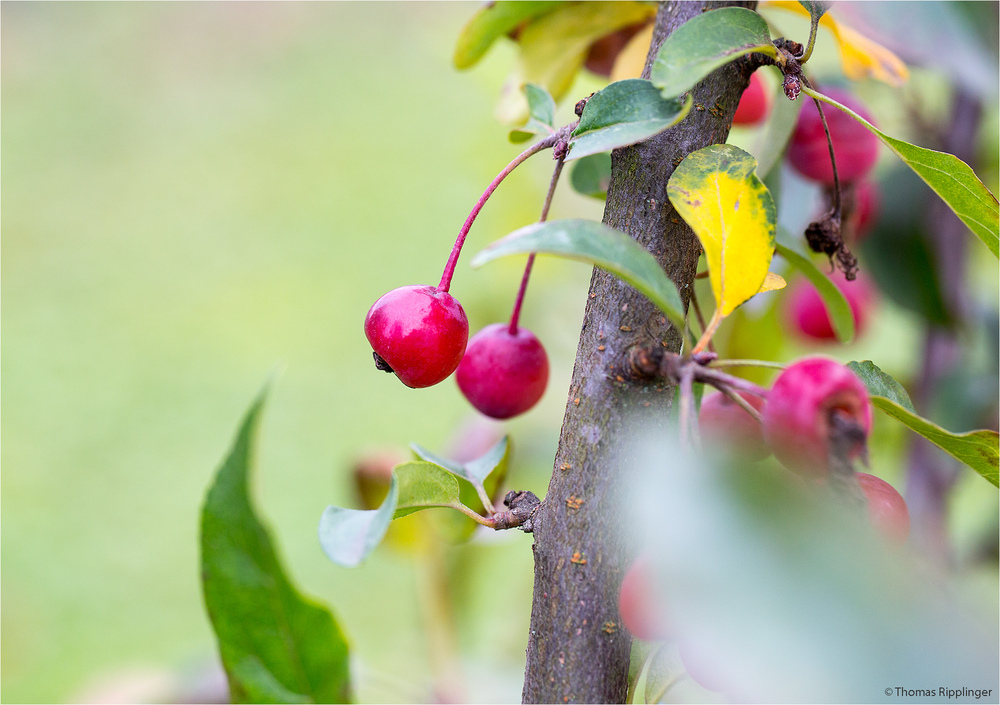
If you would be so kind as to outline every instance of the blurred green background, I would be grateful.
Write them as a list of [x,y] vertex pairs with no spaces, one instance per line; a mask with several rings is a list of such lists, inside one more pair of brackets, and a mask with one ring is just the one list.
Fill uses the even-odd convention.
[[[328,503],[356,506],[349,471],[360,455],[383,449],[404,451],[409,441],[445,453],[476,419],[452,381],[418,392],[375,370],[362,328],[365,311],[382,293],[402,284],[437,283],[455,235],[484,187],[519,150],[493,117],[494,101],[515,57],[515,46],[502,41],[469,73],[451,68],[453,42],[479,3],[2,3],[2,258],[0,262],[2,461],[2,701],[140,700],[210,680],[216,655],[198,584],[198,514],[203,496],[245,410],[271,373],[277,370],[261,429],[256,492],[293,582],[332,607],[352,643],[359,700],[424,702],[436,697],[421,586],[427,577],[416,562],[386,545],[354,572],[330,564],[318,546],[316,524]],[[532,582],[531,537],[505,531],[443,550],[450,571],[465,700],[519,701]],[[544,493],[556,444],[590,273],[585,265],[539,258],[521,319],[548,348],[553,374],[540,407],[504,426],[515,438],[508,486]],[[509,316],[524,261],[518,257],[470,270],[470,255],[492,240],[537,219],[552,163],[541,156],[516,171],[492,197],[473,229],[451,290],[469,313],[472,330]],[[920,356],[922,322],[887,301],[880,308],[871,332],[851,346],[821,349],[844,360],[868,358],[909,384]],[[968,471],[960,482],[954,531],[971,545],[996,516],[996,491]],[[784,338],[774,305],[764,301],[741,310],[761,354],[784,360],[814,349]],[[879,473],[899,486],[907,431],[877,416],[873,448]],[[976,298],[996,311],[997,264],[973,241]],[[574,195],[564,181],[557,192],[551,217],[601,217],[602,203]],[[570,121],[573,102],[602,85],[582,74],[556,120]],[[988,185],[995,189],[996,109],[987,115]],[[733,141],[753,144],[758,134],[736,132]],[[997,576],[990,574],[983,590],[995,597]]]
[[[160,668],[192,672],[216,657],[198,586],[198,514],[203,495],[249,403],[275,367],[280,370],[265,413],[259,457],[258,497],[294,581],[335,608],[361,665],[358,695],[367,700],[423,700],[428,683],[426,649],[408,559],[384,550],[355,572],[337,568],[324,557],[315,538],[319,516],[329,503],[356,506],[347,471],[355,457],[369,448],[405,447],[412,440],[440,452],[472,413],[452,381],[418,392],[375,370],[361,327],[366,309],[384,292],[401,284],[437,282],[455,236],[472,205],[496,172],[519,151],[492,116],[496,92],[510,66],[514,48],[499,45],[473,73],[451,68],[451,47],[476,3],[4,3],[2,7],[2,320],[2,659],[3,701],[70,701]],[[510,531],[476,554],[480,576],[458,606],[472,655],[488,656],[487,691],[500,699],[519,700],[532,575],[529,537]],[[586,266],[540,260],[522,319],[541,334],[554,363],[553,379],[542,406],[520,423],[510,481],[542,493],[561,418],[589,274]],[[536,219],[551,165],[542,158],[515,173],[485,208],[472,232],[452,289],[467,309],[473,329],[509,316],[524,261],[516,258],[472,272],[467,259],[489,241]],[[562,188],[553,209],[599,218],[602,206]]]

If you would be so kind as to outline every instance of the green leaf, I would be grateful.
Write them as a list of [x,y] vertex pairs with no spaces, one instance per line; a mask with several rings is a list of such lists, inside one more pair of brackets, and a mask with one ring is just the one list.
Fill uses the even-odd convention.
[[345,567],[356,567],[377,547],[382,540],[394,516],[399,494],[399,482],[393,472],[388,493],[379,508],[375,510],[357,510],[332,505],[327,507],[321,517],[319,525],[319,539],[324,552],[333,562]]
[[899,382],[876,366],[871,360],[858,362],[853,360],[846,365],[863,381],[870,395],[883,397],[903,407],[909,411],[915,413],[915,409],[909,396],[905,389]]
[[611,156],[609,152],[598,153],[581,158],[574,163],[570,172],[570,183],[574,190],[583,195],[603,200],[606,198],[611,176]]
[[698,237],[704,249],[711,284],[719,316],[725,316],[758,292],[767,275],[774,249],[776,214],[771,194],[754,173],[757,163],[754,157],[733,145],[711,145],[688,155],[676,168],[668,183],[667,194],[671,202]]
[[250,501],[249,485],[253,462],[253,447],[265,394],[261,393],[248,411],[229,454],[218,471],[201,513],[201,566],[204,597],[211,623],[218,639],[222,661],[228,676],[232,702],[349,702],[348,644],[336,620],[325,607],[301,595],[288,579],[266,528],[261,524]]
[[533,224],[520,229],[497,241],[478,253],[471,262],[471,266],[476,268],[501,257],[534,252],[557,255],[602,267],[631,285],[649,298],[680,331],[684,329],[683,306],[675,285],[667,276],[655,258],[624,233],[597,222],[579,219],[566,219]]
[[873,133],[922,178],[955,213],[987,246],[995,256],[1000,256],[1000,204],[969,166],[953,155],[920,147],[887,136],[850,109],[830,98],[803,86],[803,92],[845,112]]
[[434,463],[421,461],[413,461],[400,464],[393,469],[399,483],[399,496],[394,518],[398,518],[427,508],[447,506],[459,503],[460,492],[458,482],[452,474]]
[[862,379],[869,391],[873,405],[919,434],[974,470],[996,486],[1000,486],[998,471],[1000,467],[1000,434],[991,430],[980,430],[957,434],[948,431],[915,413],[907,395],[900,385],[869,361],[859,363],[853,362],[848,365]]
[[841,290],[822,272],[817,268],[810,256],[801,253],[788,241],[792,238],[780,227],[775,247],[778,254],[785,258],[789,263],[807,277],[817,290],[824,303],[838,341],[842,343],[849,343],[855,337],[855,322],[850,306]]
[[516,143],[526,141],[536,134],[547,135],[554,131],[555,102],[551,95],[543,88],[534,84],[529,83],[522,86],[528,101],[529,111],[529,117],[526,124],[510,132],[509,140]]
[[811,21],[815,23],[829,10],[832,5],[832,2],[826,2],[818,0],[799,0],[800,4],[810,13]]
[[505,436],[483,455],[467,463],[465,467],[471,478],[481,483],[485,482],[486,478],[499,469],[501,475],[506,473],[506,469],[509,458],[510,448],[509,436]]
[[461,69],[469,68],[481,59],[496,39],[511,32],[524,22],[545,14],[559,6],[560,2],[547,1],[543,2],[501,0],[484,5],[463,28],[454,51],[453,62],[456,68]]
[[692,103],[690,97],[685,101],[663,99],[659,92],[649,81],[642,79],[626,79],[611,84],[591,97],[584,108],[579,125],[572,134],[570,141],[571,148],[566,160],[575,159],[638,143],[680,122],[688,114]]
[[716,69],[748,53],[757,52],[773,57],[777,55],[769,34],[766,22],[755,12],[744,8],[728,7],[703,13],[691,19],[666,38],[660,49],[651,70],[651,80],[665,99],[675,98],[690,90],[698,83]]

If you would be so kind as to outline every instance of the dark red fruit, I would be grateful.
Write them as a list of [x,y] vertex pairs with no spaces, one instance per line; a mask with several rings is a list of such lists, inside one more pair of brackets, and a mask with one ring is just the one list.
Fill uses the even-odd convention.
[[842,233],[850,244],[857,244],[864,240],[870,229],[877,221],[881,204],[881,199],[878,187],[875,182],[866,180],[856,185],[853,196],[853,208],[845,224],[842,228]]
[[[717,392],[707,395],[702,401],[699,413],[699,427],[703,440],[712,446],[722,445],[740,454],[740,458],[752,462],[766,458],[771,452],[764,439],[761,423],[724,393]],[[760,397],[746,392],[737,392],[740,396],[759,412],[763,410],[765,400]]]
[[508,324],[497,323],[487,326],[473,336],[457,371],[456,378],[461,391],[472,405],[482,413],[493,418],[506,419],[525,412],[535,405],[544,393],[548,378],[549,367],[546,352],[534,333],[521,326],[512,335]]
[[893,542],[901,544],[907,540],[910,528],[910,518],[907,506],[903,498],[892,485],[877,477],[866,473],[857,473],[857,479],[868,501],[868,512],[870,520],[874,526]]
[[[834,341],[836,336],[824,302],[816,288],[807,280],[802,279],[793,284],[788,294],[787,316],[792,327],[806,337],[818,341]],[[854,281],[847,281],[841,271],[837,271],[829,276],[839,290],[843,293],[849,305],[855,324],[856,334],[860,336],[866,329],[876,298],[876,289],[867,277],[859,272]]]
[[626,573],[621,584],[619,595],[619,610],[623,625],[635,638],[645,641],[656,641],[666,639],[669,635],[668,621],[656,594],[653,567],[648,556],[642,553],[636,560]]
[[412,285],[394,289],[378,299],[368,312],[365,322],[365,333],[376,354],[376,367],[393,372],[405,385],[414,388],[427,387],[439,383],[455,371],[462,359],[468,339],[468,324],[466,315],[460,304],[451,295],[432,286]]
[[806,476],[824,477],[829,473],[831,452],[844,456],[844,460],[850,461],[865,453],[867,438],[872,426],[872,410],[866,387],[849,368],[829,358],[811,357],[799,360],[782,371],[770,389],[764,411],[764,435],[776,458],[788,468]]
[[[834,148],[839,178],[844,183],[859,181],[867,175],[875,165],[878,155],[878,138],[846,113],[824,102],[824,110]],[[826,137],[817,107],[812,99],[808,99],[802,109],[788,148],[787,156],[790,163],[798,172],[807,178],[828,185],[833,185],[833,171]],[[867,109],[849,93],[838,89],[820,91],[858,114],[870,123],[874,124]]]
[[764,82],[756,72],[751,75],[750,83],[742,95],[733,119],[733,125],[753,125],[758,123],[766,117],[769,107],[769,101]]

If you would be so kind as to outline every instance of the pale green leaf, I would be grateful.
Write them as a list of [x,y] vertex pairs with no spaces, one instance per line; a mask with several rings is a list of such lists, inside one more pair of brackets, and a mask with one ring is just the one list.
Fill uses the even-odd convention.
[[719,314],[724,317],[759,291],[767,275],[775,244],[776,213],[770,193],[754,173],[757,163],[751,155],[732,145],[711,145],[690,154],[678,165],[668,183],[667,192],[670,201],[699,238],[705,251],[711,285]]
[[983,241],[995,256],[1000,256],[1000,204],[969,166],[953,155],[920,147],[887,136],[850,109],[830,98],[803,86],[803,92],[845,112],[873,133],[922,178],[972,231]]
[[498,0],[484,5],[463,28],[454,50],[453,61],[456,68],[461,69],[469,68],[481,59],[496,39],[513,31],[522,23],[544,14],[558,7],[561,3],[557,1]]
[[380,507],[375,510],[357,510],[332,505],[327,507],[321,517],[319,527],[319,538],[321,546],[326,554],[333,562],[345,567],[356,567],[377,547],[383,538],[394,516],[399,494],[399,482],[393,472],[388,493]]
[[651,81],[661,92],[664,98],[675,98],[688,91],[716,69],[748,53],[757,52],[773,57],[776,53],[765,21],[754,11],[736,7],[727,7],[703,13],[691,19],[666,38],[660,49],[651,70]]
[[422,461],[411,461],[395,466],[394,472],[399,484],[399,495],[394,518],[398,518],[426,508],[447,506],[459,503],[460,491],[458,482],[452,474],[434,463]]
[[493,243],[475,256],[470,264],[475,268],[500,257],[534,252],[557,255],[602,267],[633,286],[651,300],[680,331],[684,329],[683,306],[675,285],[667,276],[655,258],[624,233],[597,222],[579,219],[566,219],[533,224],[520,229]]
[[609,152],[604,152],[587,156],[577,160],[572,166],[570,173],[570,183],[574,190],[583,195],[603,200],[606,198],[611,176],[611,156]]

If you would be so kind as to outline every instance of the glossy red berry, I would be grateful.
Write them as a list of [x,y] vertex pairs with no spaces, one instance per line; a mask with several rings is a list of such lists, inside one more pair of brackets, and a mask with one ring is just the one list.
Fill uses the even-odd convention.
[[[777,377],[769,392],[764,411],[764,435],[776,458],[786,467],[807,476],[824,477],[829,472],[831,452],[842,452],[846,460],[854,460],[865,452],[865,443],[872,426],[872,410],[866,387],[849,368],[829,358],[809,357],[791,364]],[[844,427],[853,427],[861,437],[844,436]]]
[[760,122],[766,117],[769,107],[769,98],[764,83],[757,72],[751,75],[750,83],[742,95],[733,119],[733,125],[754,125]]
[[[827,120],[837,162],[838,175],[842,183],[854,182],[864,178],[875,165],[878,155],[878,138],[845,112],[824,103],[824,114]],[[826,135],[815,102],[809,98],[802,108],[787,151],[788,162],[801,174],[807,178],[828,185],[833,185],[833,172]],[[838,89],[820,91],[857,113],[870,123],[874,124],[867,109],[849,93]]]
[[473,336],[457,371],[456,378],[461,391],[472,405],[482,413],[493,418],[506,419],[525,412],[537,403],[545,391],[549,370],[547,356],[543,346],[534,334],[522,326],[512,335],[508,324],[497,323],[487,326]]
[[[787,316],[792,328],[808,338],[818,341],[835,341],[836,336],[824,302],[816,288],[808,280],[802,279],[793,284],[787,296]],[[855,280],[847,281],[841,271],[837,271],[829,277],[846,298],[854,319],[856,334],[860,336],[866,330],[872,309],[877,298],[876,289],[867,276],[859,272]]]
[[907,506],[903,498],[892,485],[877,477],[866,473],[857,473],[857,479],[867,500],[869,518],[873,525],[892,541],[899,544],[905,543],[908,537],[910,529],[910,518]]
[[670,632],[667,619],[656,593],[653,567],[648,556],[642,553],[627,571],[622,581],[619,594],[619,611],[624,626],[635,638],[645,641],[656,641],[666,639]]
[[365,333],[376,355],[376,365],[381,369],[394,372],[405,385],[415,388],[427,387],[439,383],[455,371],[462,359],[468,339],[468,324],[466,314],[456,299],[433,286],[415,285],[397,288],[380,297],[368,312],[365,322]]
[[[721,445],[739,454],[740,458],[752,462],[766,458],[771,452],[763,437],[762,424],[724,393],[717,392],[704,396],[699,412],[699,429],[703,440],[713,447]],[[764,399],[748,392],[737,392],[740,396],[760,413],[764,407]]]

